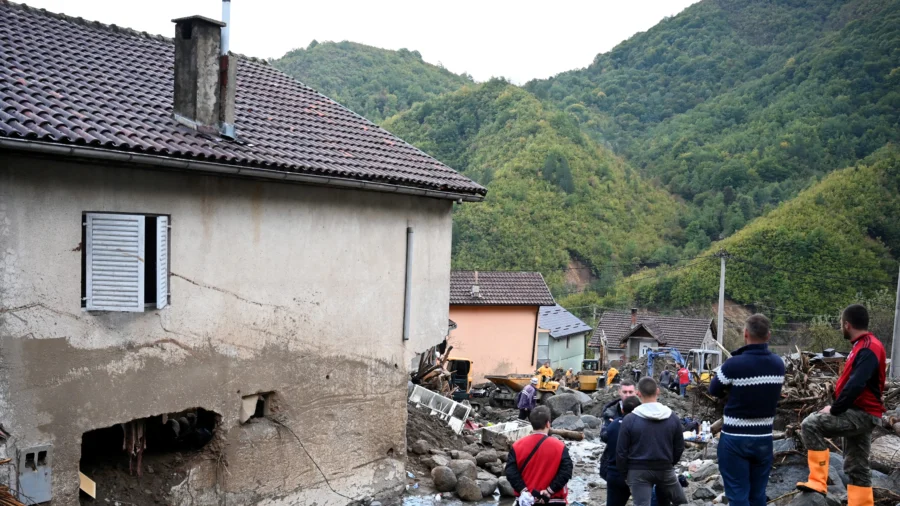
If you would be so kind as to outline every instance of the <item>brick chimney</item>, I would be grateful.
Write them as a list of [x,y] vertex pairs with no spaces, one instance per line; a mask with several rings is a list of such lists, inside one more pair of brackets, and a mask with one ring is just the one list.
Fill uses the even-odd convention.
[[637,308],[632,308],[631,311],[631,326],[632,328],[636,327],[637,323]]
[[222,53],[222,31],[227,23],[199,16],[191,16],[172,20],[176,24],[175,51],[174,113],[176,121],[193,129],[230,138],[234,138],[234,112],[236,64],[232,56]]

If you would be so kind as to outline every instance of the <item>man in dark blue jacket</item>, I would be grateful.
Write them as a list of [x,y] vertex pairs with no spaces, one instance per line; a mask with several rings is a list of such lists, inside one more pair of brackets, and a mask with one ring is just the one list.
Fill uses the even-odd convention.
[[733,353],[731,357],[718,368],[709,388],[711,395],[722,397],[729,395],[724,411],[724,422],[718,448],[719,467],[730,506],[766,506],[766,490],[773,459],[773,423],[784,380],[785,368],[783,360],[768,350],[768,343],[770,336],[770,322],[764,315],[756,314],[747,318],[743,332],[746,345]]
[[[616,463],[616,451],[619,432],[622,420],[622,418],[616,418],[606,429],[606,449],[609,455],[604,477],[607,482],[607,506],[625,506],[631,494],[630,490],[623,474],[619,473]],[[622,409],[625,415],[630,413],[641,404],[640,399],[634,395],[625,399],[622,403]]]
[[623,418],[619,431],[616,448],[616,466],[619,473],[625,475],[633,498],[634,506],[650,506],[653,488],[655,485],[660,500],[665,499],[666,504],[683,504],[687,502],[684,492],[674,472],[674,466],[679,460],[684,450],[684,441],[680,419],[671,409],[657,402],[659,391],[657,381],[650,377],[644,377],[639,381],[637,388],[642,404],[631,413]]
[[[619,398],[611,401],[604,406],[601,415],[602,419],[601,440],[607,443],[607,431],[609,426],[615,421],[625,416],[623,409],[624,400],[628,398],[636,395],[635,384],[632,380],[624,380],[619,386]],[[600,461],[600,476],[606,480],[606,472],[611,453],[609,445],[607,445],[602,453]]]

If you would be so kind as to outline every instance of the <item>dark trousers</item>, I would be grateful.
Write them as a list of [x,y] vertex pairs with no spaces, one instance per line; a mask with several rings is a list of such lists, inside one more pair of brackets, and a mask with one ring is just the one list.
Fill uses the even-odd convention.
[[718,448],[719,470],[724,483],[726,495],[729,500],[729,506],[763,506],[767,504],[766,490],[773,461],[773,441],[771,437],[744,437],[727,434],[721,434]]
[[686,395],[686,391],[688,384],[680,384],[680,395],[681,397],[685,397]]
[[528,420],[531,410],[529,409],[519,409],[519,415],[518,419],[523,420]]
[[607,506],[625,506],[631,495],[630,489],[623,476],[616,471],[608,469],[606,478],[607,484]]
[[688,501],[673,469],[666,470],[629,470],[627,480],[632,496],[634,506],[650,506],[655,484],[658,506],[665,506],[686,504]]

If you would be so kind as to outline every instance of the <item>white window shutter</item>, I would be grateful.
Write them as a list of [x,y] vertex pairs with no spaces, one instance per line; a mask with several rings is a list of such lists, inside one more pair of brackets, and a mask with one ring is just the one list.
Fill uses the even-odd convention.
[[86,235],[86,309],[91,310],[144,312],[145,234],[145,217],[137,215],[101,214],[87,214]]
[[169,245],[168,241],[169,235],[168,217],[160,215],[157,219],[157,268],[156,270],[158,278],[157,283],[158,292],[157,297],[157,308],[162,309],[168,305],[169,288],[168,285],[168,257]]

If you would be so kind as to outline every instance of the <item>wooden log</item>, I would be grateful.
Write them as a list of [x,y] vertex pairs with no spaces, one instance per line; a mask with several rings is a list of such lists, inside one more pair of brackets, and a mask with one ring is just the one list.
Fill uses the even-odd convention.
[[722,429],[724,423],[724,419],[719,419],[710,426],[710,432],[713,434],[718,434]]
[[557,435],[569,440],[580,441],[584,439],[584,435],[582,432],[574,431],[559,429],[553,429],[551,428],[549,432],[550,435]]
[[886,474],[890,474],[895,469],[900,467],[900,436],[894,435],[886,435],[877,439],[872,442],[870,457],[871,467]]

